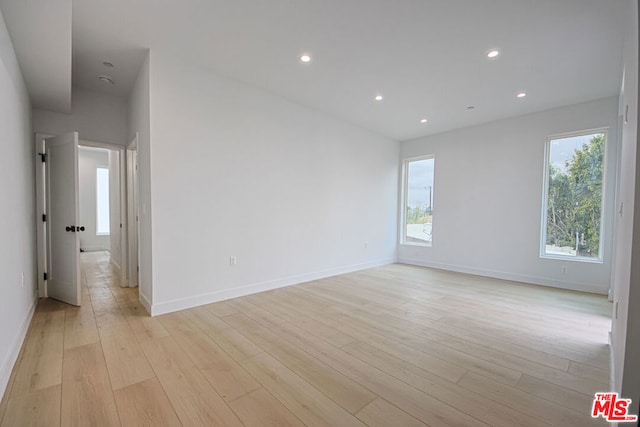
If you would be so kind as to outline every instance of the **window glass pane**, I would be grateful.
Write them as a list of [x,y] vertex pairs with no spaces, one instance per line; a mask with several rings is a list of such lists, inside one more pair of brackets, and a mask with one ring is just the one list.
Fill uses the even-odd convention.
[[433,191],[434,177],[434,158],[423,159],[407,162],[405,170],[407,174],[406,181],[406,189],[405,198],[406,202],[405,211],[405,231],[404,242],[416,244],[430,244],[432,240]]
[[600,259],[601,222],[603,187],[605,132],[601,132],[549,140],[547,164],[548,184],[546,199],[545,225],[546,229],[543,253],[547,255]]
[[106,168],[97,168],[97,224],[96,235],[110,235],[109,202],[109,170]]

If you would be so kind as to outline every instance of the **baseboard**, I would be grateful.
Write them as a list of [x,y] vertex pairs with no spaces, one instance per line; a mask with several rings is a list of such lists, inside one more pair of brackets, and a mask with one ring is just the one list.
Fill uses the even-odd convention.
[[13,369],[16,362],[25,339],[38,301],[38,295],[34,299],[27,315],[23,320],[16,338],[10,347],[6,358],[0,367],[0,398],[4,395]]
[[86,246],[88,247],[82,246],[81,249],[84,252],[100,252],[109,251],[109,248],[107,248],[96,246]]
[[609,375],[609,383],[610,391],[614,392],[617,391],[615,381],[615,372],[614,368],[615,364],[615,358],[613,340],[613,335],[611,330],[608,334],[608,339],[610,351],[610,356],[609,360],[610,364]]
[[151,315],[153,315],[152,312],[152,305],[148,298],[141,292],[139,290],[139,300],[147,312]]
[[399,263],[419,266],[474,275],[512,281],[536,285],[598,294],[607,295],[607,291],[598,286],[575,282],[557,280],[544,277],[503,272],[499,271],[482,269],[451,264],[428,261],[420,259],[402,257],[398,259]]
[[391,264],[396,262],[396,258],[390,258],[371,262],[341,267],[308,274],[294,276],[257,283],[247,285],[235,288],[222,290],[186,298],[163,302],[151,305],[150,314],[154,316],[186,309],[198,306],[240,297],[275,289],[299,284],[311,281],[370,268]]
[[[608,334],[608,339],[610,351],[609,364],[610,362],[609,375],[609,392],[616,392],[620,393],[622,391],[617,388],[615,377],[615,372],[614,368],[615,364],[615,356],[613,338],[613,334],[610,330]],[[619,427],[620,424],[616,422],[611,422],[609,425],[612,427]]]
[[119,275],[121,271],[120,269],[120,266],[111,256],[110,259],[110,263],[116,271]]

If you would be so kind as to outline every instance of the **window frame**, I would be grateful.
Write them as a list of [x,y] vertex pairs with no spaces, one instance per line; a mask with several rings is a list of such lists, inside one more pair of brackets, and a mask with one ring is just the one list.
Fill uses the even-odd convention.
[[[604,256],[605,223],[606,209],[606,186],[608,169],[607,164],[607,155],[609,140],[609,127],[597,128],[551,135],[547,137],[545,144],[543,168],[543,182],[541,224],[540,242],[539,246],[540,252],[540,258],[547,259],[588,263],[604,264]],[[546,254],[548,198],[549,189],[551,142],[555,140],[594,134],[603,134],[604,138],[602,184],[602,191],[600,205],[600,232],[598,254],[597,258],[591,257],[554,254]]]
[[[96,166],[96,236],[110,236],[111,232],[110,227],[110,203],[109,196],[110,190],[109,186],[110,182],[110,171],[108,166]],[[107,196],[107,203],[109,207],[107,214],[108,214],[109,230],[108,232],[99,232],[100,216],[100,202],[99,197],[100,193],[99,188],[99,174],[101,169],[107,171],[107,189],[109,190]]]
[[429,154],[420,156],[407,158],[403,159],[402,168],[402,184],[403,188],[402,193],[402,198],[400,208],[400,217],[401,219],[400,223],[399,244],[402,245],[422,247],[433,247],[433,215],[432,218],[432,226],[431,241],[423,243],[407,241],[406,231],[407,229],[407,206],[409,186],[408,184],[409,178],[409,164],[413,162],[433,159],[433,190],[432,199],[435,199],[435,194],[436,182],[435,175],[436,165],[435,154]]

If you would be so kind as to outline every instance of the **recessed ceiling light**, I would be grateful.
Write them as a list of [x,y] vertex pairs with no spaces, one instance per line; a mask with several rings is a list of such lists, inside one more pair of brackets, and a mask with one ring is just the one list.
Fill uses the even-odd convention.
[[311,62],[311,57],[310,55],[305,53],[306,54],[302,54],[299,59],[303,63],[307,63]]
[[115,81],[111,78],[110,77],[105,75],[100,75],[102,76],[98,76],[98,79],[103,82],[106,83],[110,83],[108,84],[114,85],[115,83]]
[[113,68],[114,66],[114,64],[108,61],[105,61],[101,64],[104,64],[102,65],[108,68]]
[[494,49],[487,52],[487,57],[490,58],[496,58],[501,53],[498,50]]
[[377,101],[381,101],[385,98],[381,95],[379,94],[377,95],[373,98]]
[[517,97],[518,98],[523,98],[527,96],[526,92],[520,92],[516,95]]
[[427,123],[427,119],[425,118],[424,118],[420,120],[420,123]]

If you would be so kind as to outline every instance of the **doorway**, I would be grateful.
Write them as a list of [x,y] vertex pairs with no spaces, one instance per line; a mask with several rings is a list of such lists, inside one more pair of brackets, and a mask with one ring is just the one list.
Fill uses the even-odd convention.
[[[83,146],[81,140],[78,152],[79,206],[79,221],[85,229],[80,233],[80,252],[108,251],[112,253],[111,262],[119,266],[119,261],[114,258],[119,252],[117,235],[111,238],[112,232],[118,232],[113,228],[111,207],[118,208],[117,201],[114,207],[114,198],[119,197],[118,184],[117,164],[111,166],[110,157],[111,152],[107,149]],[[115,219],[119,222],[119,214]],[[117,253],[113,253],[115,248]]]
[[[76,134],[76,163],[77,181],[75,194],[78,205],[77,226],[75,232],[77,236],[77,249],[71,252],[106,251],[109,255],[109,263],[114,269],[114,280],[121,286],[137,286],[137,280],[129,285],[128,274],[129,267],[127,258],[129,237],[127,233],[127,172],[126,161],[127,157],[125,147],[116,145],[78,139]],[[50,297],[47,271],[50,267],[52,243],[47,214],[52,198],[48,199],[52,178],[48,172],[45,153],[47,149],[46,141],[53,135],[36,134],[36,150],[38,154],[36,170],[36,206],[38,217],[42,216],[42,221],[37,228],[38,252],[38,288],[40,297]]]
[[109,253],[109,263],[114,270],[114,281],[120,286],[128,286],[126,254],[127,250],[126,221],[126,184],[124,148],[86,140],[80,139],[78,153],[80,222],[86,229],[80,233],[80,252],[87,252],[105,251]]

